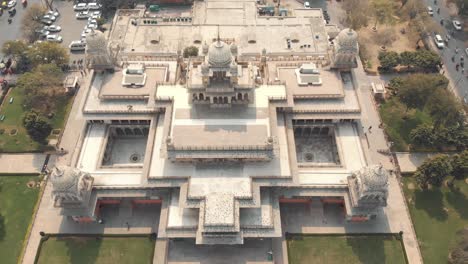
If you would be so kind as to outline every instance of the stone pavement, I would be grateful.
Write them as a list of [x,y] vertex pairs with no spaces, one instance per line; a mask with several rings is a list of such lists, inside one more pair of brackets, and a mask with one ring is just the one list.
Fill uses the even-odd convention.
[[38,153],[26,153],[22,154],[0,154],[0,174],[39,174],[41,171],[47,156],[46,154]]
[[432,157],[438,154],[442,154],[444,153],[422,152],[396,152],[395,155],[397,159],[401,174],[402,173],[410,173],[415,172],[418,167],[427,159]]
[[[361,122],[369,144],[367,146],[371,161],[375,164],[381,164],[387,169],[394,171],[396,170],[392,157],[381,153],[380,150],[389,150],[383,129],[378,128],[381,122],[378,112],[371,90],[369,79],[365,73],[361,62],[358,57],[358,68],[353,71],[353,78],[356,83],[357,91],[362,109],[362,118]],[[404,243],[409,263],[414,264],[423,263],[422,258],[410,215],[407,206],[398,176],[393,174],[389,181],[389,195],[388,200],[389,206],[384,209],[388,219],[389,232],[404,232]],[[372,127],[369,132],[369,127]]]
[[[26,248],[22,257],[22,263],[27,264],[34,263],[35,256],[40,243],[40,237],[39,232],[42,231],[47,232],[52,231],[61,225],[62,221],[62,217],[58,216],[58,212],[54,212],[57,217],[50,215],[52,207],[51,202],[51,185],[48,183],[44,192],[40,198],[40,204],[33,221],[31,232],[27,244]],[[70,164],[72,158],[73,150],[76,146],[80,135],[77,131],[81,132],[83,126],[84,120],[81,114],[81,107],[85,100],[85,95],[89,86],[90,79],[89,77],[93,75],[89,73],[81,82],[81,86],[76,96],[60,142],[60,146],[69,152],[62,156],[57,157],[56,162],[63,165]]]

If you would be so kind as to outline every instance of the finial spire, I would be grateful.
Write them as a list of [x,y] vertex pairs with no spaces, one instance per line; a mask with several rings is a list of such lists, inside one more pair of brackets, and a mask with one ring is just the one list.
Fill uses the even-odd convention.
[[217,39],[218,44],[220,41],[220,34],[219,25],[218,23],[218,26]]

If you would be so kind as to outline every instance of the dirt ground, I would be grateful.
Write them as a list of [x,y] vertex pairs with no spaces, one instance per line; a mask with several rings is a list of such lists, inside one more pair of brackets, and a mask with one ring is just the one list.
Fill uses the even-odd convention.
[[[369,25],[368,27],[360,29],[358,32],[361,48],[366,50],[367,52],[370,63],[371,68],[367,68],[371,71],[376,71],[379,64],[377,57],[380,51],[382,51],[381,46],[383,45],[382,38],[383,35],[391,35],[392,36],[390,44],[386,45],[386,51],[394,51],[400,53],[404,51],[414,51],[416,48],[416,42],[418,39],[417,35],[409,30],[406,22],[393,25],[377,25],[377,31],[375,32],[371,29],[373,25]],[[400,30],[405,29],[405,34],[401,34]]]

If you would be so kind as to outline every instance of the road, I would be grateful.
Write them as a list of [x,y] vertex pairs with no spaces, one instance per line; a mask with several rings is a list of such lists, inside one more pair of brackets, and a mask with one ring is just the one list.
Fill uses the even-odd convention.
[[[446,4],[446,0],[438,0],[436,5],[433,0],[425,0],[426,4],[432,7],[434,11],[433,19],[438,23],[442,20],[444,20],[441,35],[444,38],[451,31],[455,32],[445,48],[438,51],[441,56],[445,66],[446,71],[446,75],[452,79],[455,91],[464,101],[468,105],[468,55],[464,52],[467,47],[464,42],[467,40],[467,33],[464,31],[456,31],[452,23],[452,19],[458,19],[463,25],[463,21],[461,17],[452,16],[449,11],[449,9]],[[462,74],[461,66],[459,71],[456,71],[455,65],[460,63],[461,56],[465,61],[465,67],[466,71]],[[457,46],[459,50],[458,54],[454,52]],[[436,12],[439,7],[440,9],[440,15]],[[452,62],[452,57],[455,56],[455,62]]]
[[[21,1],[17,1],[16,10],[17,10],[16,15],[12,17],[12,23],[8,25],[8,18],[10,17],[7,11],[4,11],[3,15],[0,18],[0,32],[2,32],[0,35],[0,48],[6,41],[20,39],[22,38],[21,25],[21,20],[26,11],[27,7],[25,8],[21,5]],[[35,3],[41,3],[41,0],[28,0],[28,6]]]

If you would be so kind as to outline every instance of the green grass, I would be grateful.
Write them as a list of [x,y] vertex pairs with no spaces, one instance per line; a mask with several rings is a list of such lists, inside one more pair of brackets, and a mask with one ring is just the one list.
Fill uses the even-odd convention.
[[99,239],[88,237],[67,237],[63,238],[51,237],[47,241],[43,242],[38,261],[38,264],[62,264],[66,263],[79,264],[83,263],[104,264],[118,264],[122,263],[143,264],[148,264],[152,262],[154,247],[154,242],[147,237],[106,237]]
[[416,231],[425,264],[433,264],[446,263],[449,251],[456,243],[457,238],[456,232],[468,226],[468,184],[462,181],[455,182],[456,189],[452,190],[446,187],[436,188],[423,191],[416,187],[415,189],[409,189],[408,184],[416,185],[413,178],[407,177],[403,179],[405,196],[407,198],[411,215]]
[[[0,129],[5,129],[4,133],[0,135],[0,150],[7,152],[25,152],[40,151],[42,146],[30,138],[22,124],[22,119],[24,112],[22,105],[23,99],[23,94],[21,89],[17,88],[13,88],[5,99],[1,109],[0,110],[0,115],[4,115],[7,117],[2,121],[0,121]],[[64,125],[67,115],[71,108],[73,101],[71,97],[65,97],[65,101],[63,98],[58,101],[56,114],[50,121],[54,129],[62,129]],[[10,130],[17,129],[17,135],[10,135]],[[9,103],[10,98],[14,98],[13,103]]]
[[0,263],[11,264],[16,263],[22,249],[23,242],[32,216],[35,204],[38,198],[39,188],[30,189],[25,185],[32,180],[37,180],[37,176],[0,176]]
[[389,263],[396,264],[405,263],[404,252],[400,241],[393,236],[383,236],[298,236],[294,237],[288,241],[289,264],[302,264],[317,263],[338,264],[345,263],[349,264],[358,263]]
[[411,143],[410,134],[411,130],[424,123],[432,123],[432,118],[426,113],[417,109],[412,109],[407,111],[405,106],[399,102],[395,97],[382,104],[379,110],[382,120],[385,125],[385,129],[390,138],[394,143],[394,149],[397,151],[408,151]]

